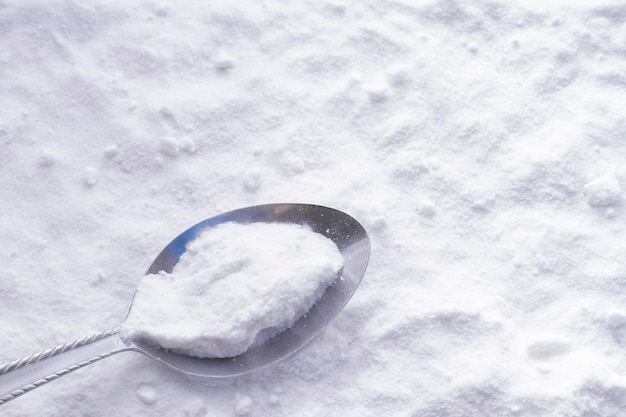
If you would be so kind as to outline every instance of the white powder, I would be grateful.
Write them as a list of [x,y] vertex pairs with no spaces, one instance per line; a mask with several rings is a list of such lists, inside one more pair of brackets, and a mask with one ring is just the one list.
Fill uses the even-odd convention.
[[604,207],[613,205],[619,203],[622,190],[618,181],[618,180],[614,174],[609,174],[593,180],[586,184],[585,183],[584,190],[587,198],[587,202],[590,206],[597,207]]
[[373,247],[366,277],[344,310],[301,352],[269,368],[230,380],[208,381],[179,374],[139,354],[120,354],[71,374],[0,407],[1,417],[232,416],[243,413],[252,416],[581,417],[626,415],[626,212],[623,188],[626,182],[626,6],[623,0],[362,0],[278,1],[0,0],[0,266],[0,363],[120,325],[127,313],[138,279],[169,238],[186,229],[190,221],[257,204],[288,202],[320,204],[345,211],[366,226]]
[[129,317],[120,330],[125,338],[148,340],[181,353],[201,357],[234,357],[289,327],[312,307],[324,291],[336,278],[343,260],[335,244],[330,240],[300,225],[277,223],[255,223],[251,224],[225,223],[205,231],[190,244],[171,274],[163,272],[142,277]]

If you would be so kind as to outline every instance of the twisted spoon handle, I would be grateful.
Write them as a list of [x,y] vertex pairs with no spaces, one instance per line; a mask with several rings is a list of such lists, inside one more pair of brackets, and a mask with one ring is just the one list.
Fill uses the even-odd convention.
[[135,348],[124,343],[116,330],[110,330],[73,341],[5,364],[0,367],[0,405],[20,396],[48,382],[55,380],[64,375],[117,353],[130,350],[135,350]]

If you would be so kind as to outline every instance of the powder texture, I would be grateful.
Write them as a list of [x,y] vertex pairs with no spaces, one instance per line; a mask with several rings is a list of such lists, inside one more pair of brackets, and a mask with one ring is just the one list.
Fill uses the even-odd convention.
[[[117,354],[1,406],[1,417],[233,416],[310,417],[614,417],[626,415],[626,3],[622,0],[320,0],[314,1],[0,0],[0,356],[1,363],[120,325],[125,318],[140,277],[166,243],[195,221],[242,207],[275,202],[311,203],[337,208],[356,218],[367,230],[373,249],[365,278],[342,312],[300,353],[258,372],[228,380],[191,379],[138,354]],[[153,388],[149,395],[137,395],[144,386]]]
[[276,223],[255,223],[251,224],[225,223],[205,231],[192,241],[171,274],[163,272],[146,276],[141,280],[129,317],[120,330],[125,338],[139,338],[182,353],[199,357],[234,357],[289,327],[312,307],[326,288],[336,279],[343,259],[336,246],[331,240],[300,225]]

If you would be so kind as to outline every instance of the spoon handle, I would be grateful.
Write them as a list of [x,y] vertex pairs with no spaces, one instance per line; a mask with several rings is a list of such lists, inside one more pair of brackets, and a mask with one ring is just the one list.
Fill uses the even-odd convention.
[[117,353],[130,350],[135,350],[135,348],[124,343],[120,337],[116,329],[96,334],[61,345],[43,351],[5,364],[0,367],[0,405],[20,396],[44,384],[85,366]]

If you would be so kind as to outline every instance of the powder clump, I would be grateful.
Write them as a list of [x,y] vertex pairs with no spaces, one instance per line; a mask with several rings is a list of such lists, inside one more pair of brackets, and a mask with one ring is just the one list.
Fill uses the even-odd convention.
[[327,287],[332,284],[342,266],[343,259],[336,246],[331,240],[300,225],[272,223],[257,223],[249,224],[225,223],[205,231],[190,243],[171,274],[163,272],[145,276],[140,283],[129,315],[120,332],[124,338],[146,340],[181,353],[199,357],[234,357],[290,327],[315,304]]
[[607,207],[619,203],[622,191],[618,180],[613,173],[598,178],[588,183],[584,186],[584,191],[586,195],[588,205],[595,207]]

